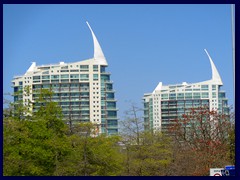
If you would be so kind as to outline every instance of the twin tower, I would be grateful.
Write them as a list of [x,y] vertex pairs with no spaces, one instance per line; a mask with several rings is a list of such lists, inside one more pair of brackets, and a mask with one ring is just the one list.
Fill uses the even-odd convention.
[[[14,77],[12,81],[12,86],[14,89],[14,102],[21,101],[24,105],[28,106],[32,112],[37,111],[40,106],[37,102],[37,93],[42,89],[50,89],[53,93],[52,100],[56,102],[61,106],[64,117],[64,121],[68,124],[73,125],[80,122],[91,122],[96,125],[96,134],[106,133],[107,135],[118,134],[118,121],[115,94],[113,88],[113,83],[110,79],[110,73],[106,71],[108,64],[97,39],[93,31],[88,22],[87,23],[92,35],[94,47],[94,54],[93,58],[81,61],[70,63],[61,62],[57,64],[41,65],[38,67],[34,61],[24,75]],[[210,56],[206,51],[210,61],[212,69],[212,80],[192,84],[184,83],[175,85],[163,86],[161,82],[152,93],[144,94],[144,113],[145,129],[149,129],[164,130],[173,119],[186,112],[188,107],[208,105],[209,109],[215,108],[222,113],[228,113],[229,109],[227,105],[227,100],[224,92],[219,89],[223,84],[219,74]],[[25,87],[30,87],[30,94],[26,95],[23,91]]]

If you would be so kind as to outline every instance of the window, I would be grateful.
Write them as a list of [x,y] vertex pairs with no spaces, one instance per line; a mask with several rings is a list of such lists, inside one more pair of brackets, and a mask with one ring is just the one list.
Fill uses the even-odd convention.
[[208,98],[209,96],[208,92],[203,92],[202,94],[202,98]]
[[77,74],[71,74],[70,77],[72,79],[79,79],[79,75]]
[[162,99],[168,99],[168,94],[162,94],[161,100]]
[[205,91],[208,90],[208,85],[201,85],[201,90]]
[[64,66],[62,67],[60,68],[62,69],[68,69],[68,66]]
[[200,99],[201,98],[200,93],[193,93],[193,98],[196,99]]
[[33,80],[40,80],[40,76],[33,76]]
[[223,92],[219,92],[219,93],[218,97],[221,98],[225,98],[225,93]]
[[89,70],[89,66],[87,65],[80,65],[80,70],[81,72],[85,72]]
[[93,80],[98,80],[98,74],[93,74]]
[[41,74],[49,74],[49,71],[45,71]]
[[216,90],[216,85],[212,85],[212,90]]
[[108,125],[109,126],[117,126],[118,125],[117,120],[109,120],[107,121]]
[[109,75],[101,75],[101,80],[104,81],[109,81],[110,79]]
[[73,70],[70,70],[70,72],[79,72],[79,70],[75,70],[77,69]]
[[51,75],[51,79],[55,80],[53,79],[59,79],[59,75]]
[[51,81],[49,80],[42,80],[42,83],[49,83]]
[[50,76],[48,75],[42,76],[42,79],[45,80],[49,80],[50,78]]
[[98,71],[98,65],[93,65],[93,70],[94,72]]
[[61,72],[69,72],[69,70],[61,70]]
[[110,99],[114,98],[114,93],[106,93],[106,97],[108,98],[112,98]]
[[216,92],[212,92],[212,98],[216,98]]
[[116,108],[116,103],[114,102],[107,102],[107,108]]
[[89,75],[87,74],[80,74],[80,80],[89,80]]
[[117,114],[116,111],[107,111],[107,115],[110,117],[114,117],[118,115]]
[[67,74],[63,75],[61,75],[61,79],[69,78],[69,75]]
[[18,90],[18,87],[14,87],[14,92],[18,92],[19,88]]
[[184,99],[184,94],[182,93],[178,93],[177,95],[177,99]]
[[200,107],[201,103],[201,101],[199,100],[194,100],[193,103],[193,107]]
[[101,73],[104,72],[105,72],[105,67],[103,66],[101,66]]
[[185,93],[185,99],[192,99],[192,93]]
[[207,105],[208,106],[209,105],[209,101],[207,100],[202,100],[202,104],[203,106]]
[[45,89],[50,89],[50,85],[42,85],[42,88]]
[[169,93],[169,99],[176,99],[176,94],[175,93],[171,93],[170,95]]
[[198,88],[194,89],[192,90],[194,91],[200,91],[200,89]]
[[61,79],[61,82],[65,82],[65,83],[70,81],[68,80],[70,79]]

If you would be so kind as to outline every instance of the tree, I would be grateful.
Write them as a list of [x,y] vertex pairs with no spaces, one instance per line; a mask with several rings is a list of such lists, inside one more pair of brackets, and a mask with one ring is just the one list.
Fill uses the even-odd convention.
[[[190,163],[188,167],[185,167],[193,170],[187,175],[209,175],[209,168],[220,167],[224,167],[225,165],[230,163],[229,158],[227,155],[228,150],[229,138],[230,120],[228,115],[220,114],[215,111],[210,111],[206,108],[192,108],[189,114],[185,114],[180,118],[176,119],[174,125],[170,128],[170,132],[173,136],[177,145],[177,148],[182,150],[191,154],[192,157],[187,159],[194,163]],[[177,160],[173,163],[179,163]],[[183,160],[181,157],[179,160]]]
[[[83,123],[75,124],[72,128],[72,133],[69,134],[69,130],[67,125],[63,123],[61,109],[58,104],[52,101],[52,92],[48,90],[41,90],[34,102],[30,102],[25,104],[24,106],[22,101],[13,103],[14,111],[11,116],[4,117],[4,140],[3,159],[4,167],[3,171],[5,176],[15,175],[16,176],[39,176],[43,175],[47,176],[58,175],[83,175],[87,176],[94,175],[120,175],[122,171],[123,157],[120,152],[120,148],[118,144],[120,137],[112,136],[108,137],[103,135],[95,137],[94,132],[95,126],[90,123]],[[26,88],[23,93],[29,93]],[[33,106],[34,112],[29,111]]]
[[120,148],[117,143],[121,138],[117,136],[104,136],[106,135],[93,136],[92,134],[94,127],[94,125],[90,123],[81,123],[75,125],[74,128],[73,133],[70,137],[72,144],[72,149],[71,154],[68,155],[64,162],[60,164],[57,170],[54,174],[60,176],[109,176],[120,175],[122,171],[123,157],[120,152]]
[[[14,109],[14,113],[11,117],[4,118],[4,135],[3,142],[4,146],[3,151],[4,175],[29,175],[33,176],[38,175],[52,175],[56,168],[58,163],[62,161],[69,152],[71,144],[64,132],[66,130],[66,126],[63,123],[61,118],[61,113],[57,104],[50,102],[46,101],[44,110],[40,109],[36,114],[34,113],[29,116],[28,106],[23,106],[23,108],[21,103],[13,104],[16,109]],[[21,111],[19,110],[21,106]]]
[[171,162],[172,158],[172,148],[171,139],[163,134],[159,132],[151,133],[153,132],[142,132],[140,136],[140,144],[138,145],[130,145],[127,147],[129,152],[129,161],[129,165],[128,169],[126,169],[128,173],[127,175],[138,176],[163,176],[167,175],[167,171],[168,167]]
[[34,102],[40,106],[35,114],[34,112],[34,114],[37,119],[42,118],[40,119],[44,120],[47,125],[48,128],[53,130],[55,133],[63,135],[66,130],[67,130],[67,126],[64,123],[62,117],[63,119],[62,110],[60,106],[59,106],[57,102],[53,102],[52,99],[53,92],[52,92],[47,89],[42,89],[39,95],[39,98]]
[[141,109],[132,103],[129,111],[126,111],[125,114],[126,115],[125,119],[120,122],[121,129],[120,130],[120,134],[123,136],[124,140],[124,141],[128,141],[132,143],[134,143],[139,145],[140,141],[140,137],[141,131],[142,133],[144,129],[143,124],[143,120],[141,116],[139,116],[139,113],[142,112],[142,109]]
[[132,103],[130,110],[126,112],[126,117],[121,123],[122,128],[121,135],[123,136],[124,144],[125,144],[123,152],[125,156],[125,167],[123,175],[138,176],[161,176],[166,175],[168,165],[171,161],[171,139],[162,134],[158,132],[153,133],[152,131],[144,131],[143,124],[143,119],[138,115],[143,111]]
[[[234,111],[230,111],[230,126],[228,139],[229,145],[229,150],[228,157],[230,158],[231,164],[235,164],[235,113]],[[230,110],[232,109],[231,107]]]

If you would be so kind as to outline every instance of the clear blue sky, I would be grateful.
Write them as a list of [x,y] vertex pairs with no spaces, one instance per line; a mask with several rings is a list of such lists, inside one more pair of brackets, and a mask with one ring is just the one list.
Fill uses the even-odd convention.
[[231,6],[227,4],[219,5],[214,4],[200,5],[188,5],[184,4],[174,5],[155,5],[80,5],[25,5],[3,5],[3,93],[12,92],[11,81],[14,75],[24,74],[33,61],[37,62],[37,65],[46,64],[57,63],[61,61],[68,62],[72,62],[84,60],[93,57],[93,44],[91,34],[85,22],[87,20],[90,24],[98,39],[109,65],[108,71],[112,73],[111,78],[114,82],[114,88],[116,91],[117,105],[119,109],[119,117],[121,118],[126,110],[129,108],[130,102],[134,102],[140,107],[142,107],[142,98],[144,93],[152,92],[160,81],[165,85],[185,82],[192,83],[203,81],[211,79],[211,67],[207,56],[204,51],[204,47],[207,49],[215,64],[219,72],[224,84],[223,88],[226,92],[230,105],[234,104],[233,97],[233,73],[231,27]]

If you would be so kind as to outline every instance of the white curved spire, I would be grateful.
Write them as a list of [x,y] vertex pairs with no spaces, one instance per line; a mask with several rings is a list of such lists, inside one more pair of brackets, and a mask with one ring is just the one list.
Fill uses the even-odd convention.
[[25,74],[27,74],[29,72],[33,72],[35,67],[36,67],[36,62],[32,62],[32,64],[26,72]]
[[162,82],[159,82],[159,83],[155,89],[154,89],[153,93],[157,92],[155,91],[160,91],[162,88]]
[[211,58],[206,49],[204,49],[210,61],[212,72],[212,77],[211,81],[212,81],[217,84],[222,85],[223,85],[221,78],[216,68],[216,67],[213,62]]
[[98,63],[102,65],[108,65],[104,55],[102,51],[101,47],[92,29],[88,22],[86,21],[87,24],[91,32],[93,38],[94,48],[94,58],[97,62]]

